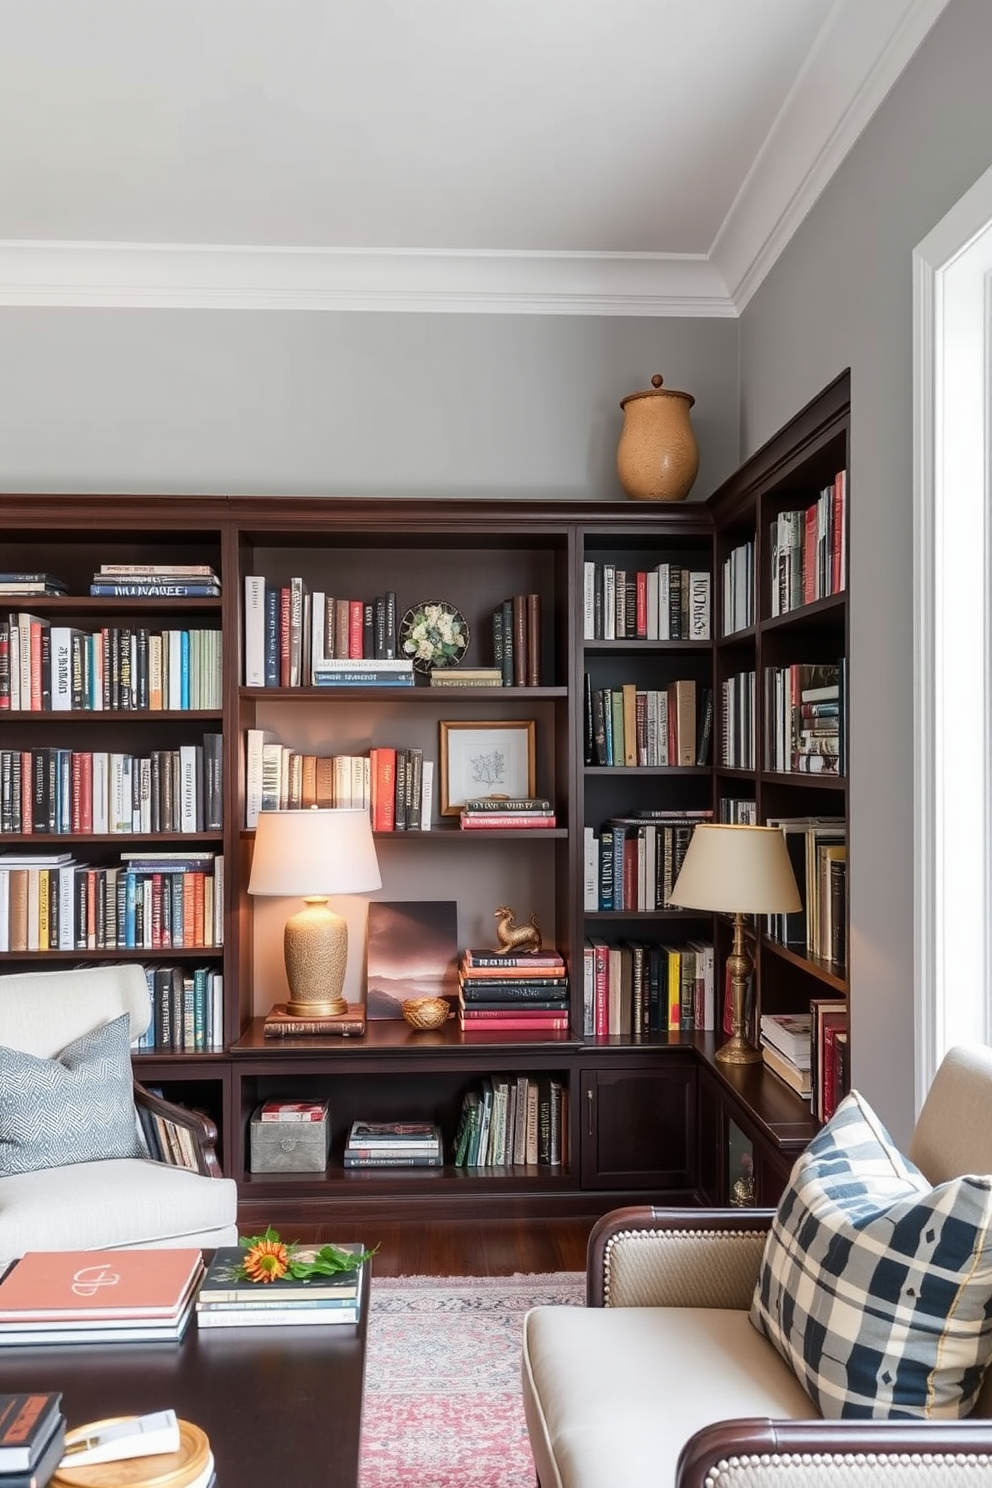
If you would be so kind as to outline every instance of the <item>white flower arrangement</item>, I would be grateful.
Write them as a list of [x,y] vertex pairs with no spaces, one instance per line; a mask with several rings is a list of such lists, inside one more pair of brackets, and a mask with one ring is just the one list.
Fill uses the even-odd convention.
[[425,671],[437,667],[456,665],[462,658],[468,645],[469,633],[464,617],[456,610],[442,602],[428,602],[413,607],[404,617],[401,643],[404,654],[412,658],[415,668]]

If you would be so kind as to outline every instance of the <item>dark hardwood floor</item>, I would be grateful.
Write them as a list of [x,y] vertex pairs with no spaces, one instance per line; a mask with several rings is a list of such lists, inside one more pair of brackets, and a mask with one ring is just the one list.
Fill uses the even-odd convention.
[[355,1238],[377,1248],[374,1272],[380,1276],[418,1275],[441,1276],[499,1276],[585,1270],[586,1244],[594,1219],[523,1220],[409,1222],[373,1225],[363,1235],[346,1235],[322,1225],[305,1232],[296,1228],[284,1237],[311,1243]]

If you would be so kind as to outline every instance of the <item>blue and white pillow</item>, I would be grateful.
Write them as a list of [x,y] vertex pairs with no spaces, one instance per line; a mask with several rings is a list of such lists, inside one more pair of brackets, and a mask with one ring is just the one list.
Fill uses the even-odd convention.
[[852,1091],[796,1163],[769,1234],[750,1314],[752,1323],[769,1338],[825,1417],[953,1419],[967,1415],[975,1402],[992,1350],[992,1176],[964,1176],[935,1187],[896,1149],[883,1125],[860,1094]]
[[44,1059],[0,1045],[0,1177],[47,1168],[107,1158],[145,1156],[137,1131],[129,1047],[130,1023],[127,1013],[71,1042],[55,1059]]

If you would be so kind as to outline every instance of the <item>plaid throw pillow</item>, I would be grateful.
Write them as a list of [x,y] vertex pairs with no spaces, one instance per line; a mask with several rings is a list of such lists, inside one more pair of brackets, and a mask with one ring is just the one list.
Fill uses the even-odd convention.
[[853,1091],[796,1163],[769,1235],[749,1317],[783,1356],[824,1417],[956,1418],[969,1414],[992,1351],[992,1177],[963,1176],[934,1188],[898,1150],[864,1098]]

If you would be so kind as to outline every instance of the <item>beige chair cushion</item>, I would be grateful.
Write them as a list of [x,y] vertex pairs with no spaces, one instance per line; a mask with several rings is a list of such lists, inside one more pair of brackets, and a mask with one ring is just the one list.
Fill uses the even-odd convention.
[[674,1483],[676,1462],[682,1446],[694,1431],[720,1419],[753,1415],[802,1419],[815,1416],[812,1404],[774,1348],[752,1328],[745,1312],[722,1309],[659,1308],[591,1309],[546,1306],[532,1310],[524,1321],[523,1392],[529,1436],[542,1488],[600,1488],[613,1484],[629,1488],[657,1488]]
[[94,1249],[146,1245],[168,1247],[182,1245],[208,1246],[237,1244],[236,1216],[237,1194],[234,1180],[207,1178],[183,1169],[141,1159],[112,1159],[30,1172],[0,1179],[0,1257],[9,1259],[30,1250]]

